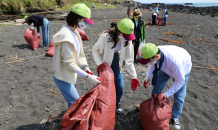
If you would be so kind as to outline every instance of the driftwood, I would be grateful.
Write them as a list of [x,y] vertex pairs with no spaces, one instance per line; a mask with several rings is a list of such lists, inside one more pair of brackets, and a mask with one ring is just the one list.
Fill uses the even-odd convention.
[[18,60],[10,62],[5,62],[5,64],[9,64],[23,61],[28,59],[32,59],[38,57],[44,56],[45,54],[41,55],[31,57]]

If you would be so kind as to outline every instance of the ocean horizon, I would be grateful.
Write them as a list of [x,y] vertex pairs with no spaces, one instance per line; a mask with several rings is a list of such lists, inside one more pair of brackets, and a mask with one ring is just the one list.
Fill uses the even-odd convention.
[[[202,7],[216,6],[218,6],[218,2],[216,3],[191,3],[194,5],[183,5],[186,3],[164,3],[167,5],[176,4],[180,5],[189,6]],[[146,4],[152,4],[150,3],[143,3]]]

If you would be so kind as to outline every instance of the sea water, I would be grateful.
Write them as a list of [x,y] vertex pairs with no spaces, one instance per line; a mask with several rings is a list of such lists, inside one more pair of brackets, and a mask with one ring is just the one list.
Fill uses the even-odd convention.
[[[183,5],[186,3],[165,3],[166,5],[171,4],[169,5],[175,4],[187,6],[191,6],[200,7],[205,7],[214,6],[218,6],[218,2],[216,3],[191,3],[194,5]],[[150,3],[143,3],[146,4],[152,4]],[[217,0],[217,1],[218,1],[218,0]]]
[[218,3],[191,3],[194,5],[183,5],[186,3],[164,3],[167,4],[177,4],[187,6],[201,7],[217,6],[218,6]]

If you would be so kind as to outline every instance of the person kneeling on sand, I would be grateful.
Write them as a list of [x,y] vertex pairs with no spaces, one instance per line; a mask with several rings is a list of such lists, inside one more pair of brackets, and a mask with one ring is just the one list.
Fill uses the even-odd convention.
[[152,74],[153,74],[152,85],[153,85],[152,94],[159,94],[161,93],[170,77],[174,78],[174,81],[170,88],[163,94],[167,97],[174,95],[174,102],[172,110],[172,116],[171,121],[173,125],[176,129],[180,129],[181,126],[179,120],[179,116],[181,115],[184,101],[185,100],[187,84],[191,70],[192,66],[191,57],[189,53],[184,49],[173,45],[158,46],[158,48],[155,44],[151,43],[147,43],[142,47],[141,52],[142,57],[140,61],[139,62],[144,65],[148,65],[146,76],[144,80],[144,84],[145,88],[149,80]]
[[37,27],[37,31],[38,39],[40,39],[40,30],[39,26],[42,26],[43,42],[44,43],[40,45],[41,47],[48,46],[49,42],[49,21],[45,18],[42,16],[37,15],[34,15],[30,16],[26,16],[24,17],[25,21],[24,23],[23,21],[23,24],[26,23],[29,25],[31,25],[33,23],[35,28],[36,27]]
[[[120,101],[123,94],[124,82],[123,78],[121,65],[125,59],[125,67],[129,74],[130,74],[132,81],[131,86],[132,90],[135,90],[138,84],[140,87],[140,84],[137,78],[136,71],[133,63],[134,59],[134,52],[132,42],[135,38],[134,31],[134,24],[130,19],[124,18],[118,23],[116,28],[114,29],[109,29],[103,32],[99,39],[98,40],[93,47],[92,53],[96,64],[98,66],[104,62],[108,63],[111,67],[114,73],[114,77],[116,90],[116,106],[117,104],[116,111],[118,113],[122,113],[122,110],[120,106]],[[119,53],[118,51],[120,51],[120,55]]]
[[68,103],[68,107],[70,107],[73,102],[79,98],[79,95],[77,91],[76,86],[77,74],[78,74],[84,77],[94,86],[97,86],[100,82],[97,76],[93,75],[93,74],[89,69],[86,58],[83,51],[82,41],[80,36],[77,30],[77,28],[81,30],[85,29],[88,25],[88,24],[91,25],[95,24],[91,21],[90,16],[91,18],[91,12],[89,8],[84,4],[75,4],[72,9],[66,18],[67,24],[62,27],[59,32],[56,33],[53,37],[53,44],[55,48],[52,65],[54,70],[54,80],[59,89]]

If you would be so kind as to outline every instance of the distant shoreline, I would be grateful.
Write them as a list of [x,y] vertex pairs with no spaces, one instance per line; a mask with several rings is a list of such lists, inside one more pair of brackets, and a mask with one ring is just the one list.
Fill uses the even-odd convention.
[[[170,5],[179,5],[188,6],[201,7],[207,7],[218,6],[218,2],[214,2],[216,3],[190,3],[192,4],[188,3],[187,4],[185,3],[163,3],[161,4]],[[152,3],[141,3],[144,4],[154,4]]]

